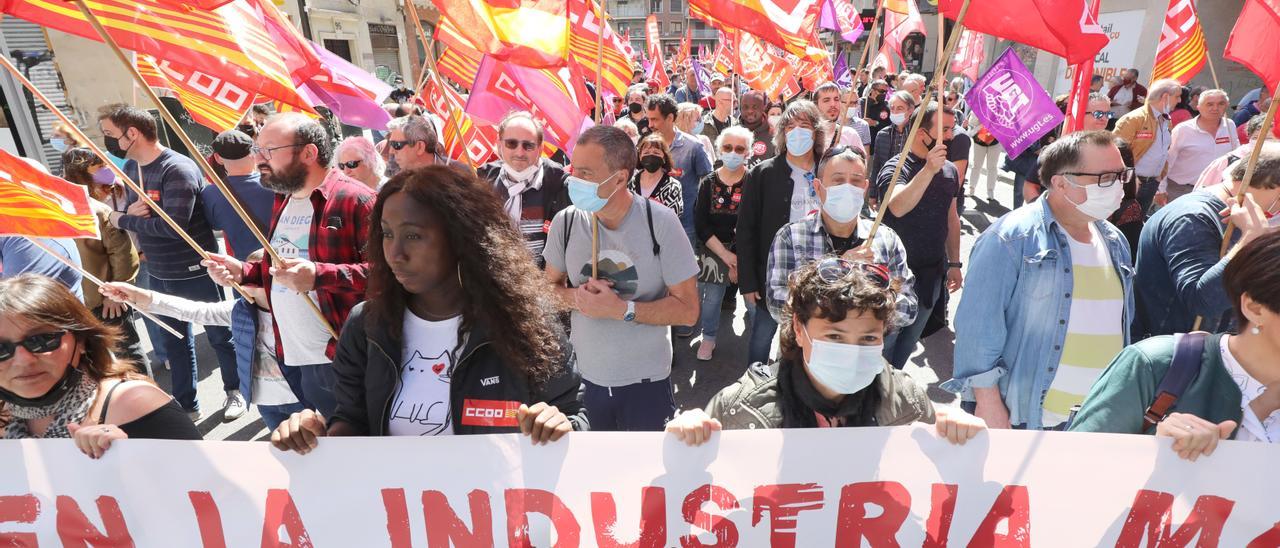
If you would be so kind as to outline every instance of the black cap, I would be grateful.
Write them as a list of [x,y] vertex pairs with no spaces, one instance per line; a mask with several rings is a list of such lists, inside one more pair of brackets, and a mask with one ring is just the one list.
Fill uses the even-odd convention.
[[248,156],[250,150],[254,143],[252,138],[242,131],[232,129],[218,134],[213,141],[211,146],[214,152],[224,159],[231,160],[237,160]]

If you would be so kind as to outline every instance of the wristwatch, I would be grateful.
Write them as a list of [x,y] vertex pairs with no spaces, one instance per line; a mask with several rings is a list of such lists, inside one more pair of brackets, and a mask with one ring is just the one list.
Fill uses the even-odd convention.
[[626,310],[622,319],[625,322],[630,322],[634,321],[636,316],[635,307],[635,301],[628,301],[627,304]]
[[949,261],[945,264],[949,268],[963,268],[963,263],[961,262],[954,262]]

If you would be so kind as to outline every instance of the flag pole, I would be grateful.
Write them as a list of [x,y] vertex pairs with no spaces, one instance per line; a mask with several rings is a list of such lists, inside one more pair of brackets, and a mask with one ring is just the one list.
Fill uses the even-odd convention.
[[[877,7],[876,15],[871,28],[867,36],[867,39],[859,62],[858,73],[865,69],[869,60],[869,52],[872,41],[875,40],[877,31],[885,8],[882,0]],[[938,16],[941,17],[941,12]]]
[[[938,33],[937,44],[939,45],[935,70],[935,78],[937,85],[937,95],[936,100],[940,111],[945,105],[945,93],[947,69],[949,58],[949,52],[944,52],[941,47],[944,43],[945,35],[945,18],[940,6],[937,13],[938,29]],[[943,129],[942,116],[939,115],[935,117],[935,134],[937,139],[941,139],[943,134]],[[948,58],[943,56],[948,54]],[[962,30],[961,32],[956,35],[962,34]]]
[[[159,97],[119,46],[106,30],[84,0],[74,0],[78,8],[100,37],[114,52],[119,60],[124,64],[138,85],[156,106],[161,116],[188,149],[191,158],[200,167],[206,178],[222,192],[232,208],[263,247],[263,251],[271,258],[272,263],[278,267],[283,264],[283,260],[238,200],[200,153],[199,149],[162,102]],[[304,292],[300,294],[334,339],[338,338],[337,332],[325,317],[322,311],[308,293]],[[252,300],[239,284],[234,284],[238,291],[252,302]],[[209,255],[201,250],[202,259],[209,260]],[[158,210],[159,206],[152,206]]]
[[[880,201],[879,209],[865,241],[872,241],[888,209],[888,204],[898,183],[904,162],[916,135],[921,126],[926,108],[918,108],[910,130],[906,137],[903,149],[899,155],[890,183]],[[953,34],[947,42],[943,57],[950,58],[963,32],[963,22],[970,4],[971,0],[964,0],[956,19]],[[943,71],[935,71],[934,79],[938,82],[943,76]],[[941,119],[940,113],[935,113],[935,118]],[[944,17],[939,9],[939,17]]]
[[[424,55],[431,71],[434,75],[439,75],[434,55],[431,49],[432,40],[428,38],[422,26],[413,0],[404,0],[424,49]],[[462,135],[461,131],[462,125],[457,119],[456,114],[452,108],[447,108],[450,119],[458,130],[458,138],[461,139]],[[470,155],[464,142],[462,155],[467,167],[474,171],[475,167],[471,160]],[[441,131],[440,139],[443,140],[443,131]],[[446,85],[442,80],[439,85]]]
[[[47,246],[37,238],[29,236],[23,236],[31,243],[78,273],[82,276],[100,287],[106,285],[104,282],[86,270],[80,265],[76,264]],[[134,307],[140,314],[156,323],[160,327],[177,338],[182,339],[185,337],[153,315],[143,310]],[[124,303],[130,306],[130,303]]]
[[598,219],[595,213],[591,213],[592,244],[592,279],[598,279],[598,260],[599,246],[598,223]]
[[[1243,201],[1243,196],[1248,195],[1251,181],[1261,152],[1262,146],[1266,141],[1266,136],[1273,126],[1279,101],[1273,100],[1266,114],[1258,134],[1260,138],[1255,142],[1247,163],[1244,177],[1235,189],[1234,196],[1241,197],[1236,201]],[[1220,257],[1225,256],[1229,248],[1232,234],[1235,228],[1232,222],[1228,219],[1220,249]],[[1276,86],[1276,92],[1280,92],[1280,86]]]
[[597,58],[596,56],[597,67],[595,77],[595,101],[596,105],[594,123],[599,124],[605,106],[601,103],[602,89],[603,48],[604,42],[604,37],[607,26],[607,22],[605,12],[604,0],[598,0],[596,3],[596,14],[598,27],[597,48]]
[[[197,243],[154,201],[146,193],[142,187],[131,179],[117,166],[109,158],[94,142],[88,139],[75,123],[64,114],[6,58],[0,55],[0,63],[39,101],[52,113],[73,133],[92,150],[117,177],[162,219],[193,249],[203,258],[207,258],[207,252]],[[248,293],[238,285],[233,286],[250,302],[254,302]]]

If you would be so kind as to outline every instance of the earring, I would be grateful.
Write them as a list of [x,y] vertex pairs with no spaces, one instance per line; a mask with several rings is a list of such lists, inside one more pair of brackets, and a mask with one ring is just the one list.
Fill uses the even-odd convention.
[[462,289],[463,285],[460,268],[460,263],[461,262],[457,263],[457,278],[459,283],[459,287]]
[[1259,335],[1261,334],[1260,327],[1262,326],[1258,326],[1256,325],[1250,328],[1250,333],[1253,335]]

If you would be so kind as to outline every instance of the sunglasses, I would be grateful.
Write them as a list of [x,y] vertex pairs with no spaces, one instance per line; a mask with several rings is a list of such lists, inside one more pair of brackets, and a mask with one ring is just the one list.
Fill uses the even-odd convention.
[[818,278],[827,283],[833,283],[847,279],[855,270],[863,273],[881,288],[889,288],[891,280],[890,271],[883,265],[870,263],[850,261],[841,257],[829,256],[819,262],[816,271]]
[[742,145],[736,146],[729,145],[725,145],[721,147],[721,153],[729,153],[734,152],[745,155],[747,151],[747,147]]
[[387,140],[388,145],[394,150],[400,150],[416,142],[417,141],[411,140]]
[[1110,111],[1093,111],[1085,114],[1093,117],[1099,120],[1104,119],[1111,119],[1115,117],[1114,113]]
[[537,143],[515,139],[504,139],[503,142],[504,146],[509,150],[514,150],[518,147],[522,148],[527,152],[532,152],[538,147]]
[[62,346],[62,339],[66,331],[57,331],[30,335],[18,342],[0,342],[0,362],[12,359],[16,352],[17,347],[21,346],[31,353],[36,354],[44,354],[56,350]]
[[358,168],[361,164],[363,160],[353,160],[346,162],[340,162],[337,164],[340,168],[349,169],[354,169]]

